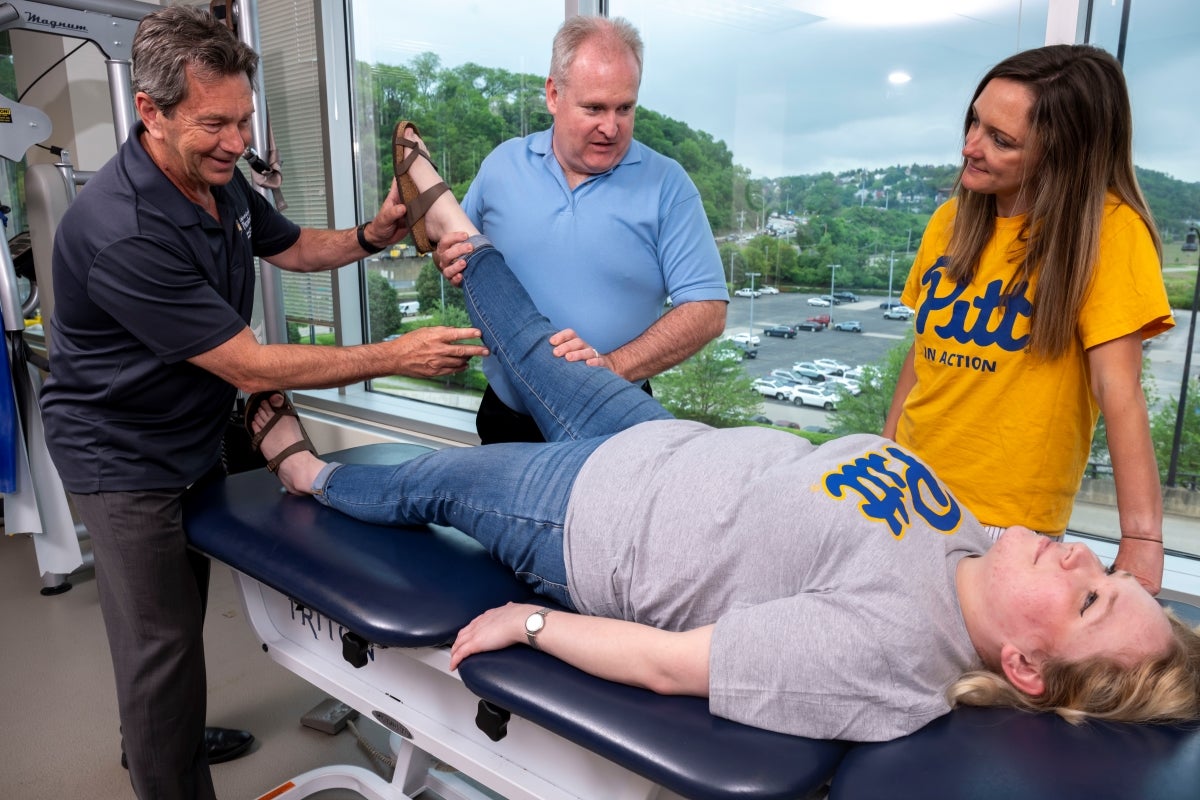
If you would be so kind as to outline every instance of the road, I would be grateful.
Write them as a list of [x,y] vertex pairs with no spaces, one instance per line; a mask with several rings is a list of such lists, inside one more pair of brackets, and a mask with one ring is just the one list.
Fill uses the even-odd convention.
[[[1176,325],[1170,330],[1151,340],[1145,351],[1148,361],[1146,371],[1154,380],[1159,396],[1160,403],[1168,397],[1177,400],[1180,390],[1192,312],[1177,309],[1174,313]],[[1194,377],[1200,372],[1200,353],[1193,352],[1189,373]]]

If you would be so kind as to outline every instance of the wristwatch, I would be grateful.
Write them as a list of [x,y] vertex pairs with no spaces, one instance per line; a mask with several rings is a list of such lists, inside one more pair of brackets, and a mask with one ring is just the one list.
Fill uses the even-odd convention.
[[545,627],[545,619],[552,609],[545,608],[541,608],[530,615],[525,622],[525,631],[529,645],[535,649],[538,648],[536,637]]

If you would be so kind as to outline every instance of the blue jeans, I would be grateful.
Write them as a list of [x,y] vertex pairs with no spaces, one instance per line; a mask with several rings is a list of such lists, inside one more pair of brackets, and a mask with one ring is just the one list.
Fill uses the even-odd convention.
[[494,556],[540,593],[571,609],[563,552],[563,529],[567,506],[576,477],[587,458],[612,435],[645,421],[673,418],[654,398],[610,371],[555,357],[547,340],[557,329],[538,311],[497,250],[480,238],[464,272],[463,290],[472,323],[482,331],[482,339],[505,370],[548,441],[542,444],[513,443],[439,450],[395,466],[332,464],[322,471],[313,488],[319,502],[359,519],[382,524],[430,523],[454,526],[477,540]]

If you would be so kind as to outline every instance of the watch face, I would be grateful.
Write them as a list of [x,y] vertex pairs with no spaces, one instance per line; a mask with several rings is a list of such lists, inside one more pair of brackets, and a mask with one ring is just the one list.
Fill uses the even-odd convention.
[[527,618],[525,626],[527,633],[536,634],[545,626],[545,620],[542,614],[536,612]]

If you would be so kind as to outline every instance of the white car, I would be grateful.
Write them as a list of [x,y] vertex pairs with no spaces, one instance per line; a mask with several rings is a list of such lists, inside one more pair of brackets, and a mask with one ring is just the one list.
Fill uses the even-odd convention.
[[812,363],[816,365],[818,369],[827,370],[828,374],[839,375],[843,375],[851,369],[850,365],[838,361],[834,359],[813,359]]
[[797,362],[793,364],[792,371],[807,374],[815,372],[828,377],[842,372],[821,363],[822,359],[821,360],[807,361]]
[[739,289],[734,292],[735,296],[753,298],[758,297],[762,294],[760,291],[746,287]]
[[760,344],[761,340],[759,336],[748,333],[738,333],[733,335],[725,336],[726,340],[751,345],[756,345]]
[[843,377],[854,381],[860,384],[865,383],[873,387],[878,388],[881,382],[879,375],[879,368],[871,365],[858,366],[844,373]]
[[777,380],[760,378],[754,381],[752,385],[753,390],[766,397],[772,397],[778,400],[789,400],[794,401],[796,387],[787,385]]
[[833,390],[843,389],[853,396],[861,395],[861,386],[858,381],[842,376],[830,376],[827,380]]
[[779,294],[779,290],[775,287],[771,286],[761,286],[758,290],[761,294],[766,295],[766,294],[775,295]]
[[830,303],[827,299],[820,297],[809,297],[806,303],[811,306],[824,307],[829,307]]
[[908,320],[912,318],[915,314],[914,310],[906,306],[898,305],[885,310],[883,314],[883,319],[891,319]]
[[828,410],[835,410],[838,399],[837,395],[818,386],[804,385],[791,386],[792,396],[792,402],[796,405],[805,405],[819,407]]

